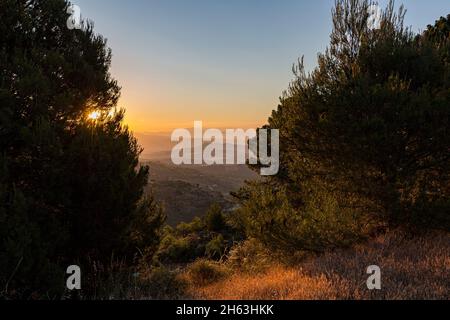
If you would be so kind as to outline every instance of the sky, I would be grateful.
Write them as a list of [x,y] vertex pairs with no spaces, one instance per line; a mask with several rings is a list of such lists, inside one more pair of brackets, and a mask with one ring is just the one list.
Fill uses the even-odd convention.
[[[300,56],[304,56],[307,69],[311,70],[316,64],[317,53],[324,51],[328,44],[331,30],[331,10],[335,0],[93,0],[71,0],[81,8],[82,17],[94,21],[95,30],[106,38],[113,53],[112,74],[122,88],[122,95],[118,106],[126,109],[126,123],[135,133],[170,132],[177,128],[191,128],[195,120],[203,121],[204,126],[218,128],[252,128],[262,126],[278,104],[279,98],[292,79],[292,66]],[[450,0],[404,0],[396,4],[403,3],[407,9],[406,24],[416,31],[423,30],[440,17],[450,13]],[[387,1],[378,1],[382,7]]]

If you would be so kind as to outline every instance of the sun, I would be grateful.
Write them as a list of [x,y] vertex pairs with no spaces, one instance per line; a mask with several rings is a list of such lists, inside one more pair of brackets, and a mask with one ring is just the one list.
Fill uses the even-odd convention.
[[96,111],[91,112],[88,116],[88,119],[93,120],[97,120],[100,116],[101,115],[100,112]]

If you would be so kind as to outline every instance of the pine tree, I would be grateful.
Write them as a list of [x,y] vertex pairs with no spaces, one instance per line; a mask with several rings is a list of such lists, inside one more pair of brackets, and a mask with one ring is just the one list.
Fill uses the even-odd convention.
[[[95,34],[91,23],[85,23],[81,30],[68,30],[68,3],[64,0],[30,0],[26,1],[2,0],[0,4],[0,242],[0,286],[3,296],[36,297],[51,297],[65,288],[63,278],[68,265],[82,263],[88,258],[97,261],[108,261],[113,253],[131,259],[139,252],[153,253],[159,234],[159,229],[164,219],[162,212],[152,199],[144,200],[144,190],[148,177],[148,168],[139,166],[138,157],[141,151],[135,139],[122,123],[123,111],[116,109],[120,88],[109,72],[112,55],[103,37]],[[97,120],[89,119],[89,114],[95,111],[101,116]]]
[[[450,94],[449,33],[448,20],[443,18],[422,34],[416,36],[403,24],[405,11],[402,6],[396,14],[392,1],[383,14],[380,29],[370,29],[368,23],[370,2],[365,0],[337,0],[333,15],[333,29],[329,47],[318,59],[318,66],[310,73],[306,73],[302,59],[294,68],[296,78],[281,99],[280,104],[269,119],[267,128],[280,129],[280,173],[276,177],[249,187],[241,195],[243,199],[242,217],[248,233],[268,243],[290,243],[300,248],[319,249],[345,242],[355,236],[347,222],[353,220],[355,224],[421,225],[427,227],[449,228],[450,188]],[[268,188],[275,191],[267,195]]]

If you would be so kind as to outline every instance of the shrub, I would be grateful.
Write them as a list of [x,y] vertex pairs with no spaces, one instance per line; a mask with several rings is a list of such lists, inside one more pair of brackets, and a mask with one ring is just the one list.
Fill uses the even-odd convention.
[[227,256],[226,264],[234,270],[251,273],[263,271],[272,265],[274,260],[278,260],[279,257],[271,250],[257,239],[251,238],[233,246]]
[[204,259],[199,259],[189,266],[187,273],[189,280],[195,285],[204,285],[212,283],[221,279],[228,275],[228,271],[224,265],[220,263]]
[[214,238],[206,245],[205,252],[206,256],[211,259],[217,259],[215,260],[221,259],[223,255],[225,252],[225,241],[223,235],[219,235]]
[[174,235],[170,234],[162,239],[160,247],[157,254],[157,259],[161,262],[170,262],[177,263],[188,262],[193,261],[197,257],[198,253],[197,244],[198,246],[198,239],[191,237],[177,237]]
[[237,220],[236,224],[244,226],[247,236],[258,240],[269,248],[280,250],[303,250],[317,252],[321,252],[327,249],[342,246],[346,246],[367,236],[372,226],[376,226],[375,220],[371,221],[369,216],[354,209],[350,209],[343,206],[334,195],[315,186],[312,195],[304,198],[302,207],[297,208],[293,205],[285,188],[262,182],[252,184],[250,188],[246,189],[249,199],[243,201],[242,206],[233,217]]
[[205,217],[206,225],[209,231],[216,232],[220,231],[224,229],[226,225],[224,214],[223,215],[222,209],[219,204],[215,204],[211,206],[207,212]]
[[190,223],[186,223],[182,222],[176,226],[176,232],[179,234],[186,235],[203,231],[205,228],[205,224],[203,220],[199,217],[195,217]]

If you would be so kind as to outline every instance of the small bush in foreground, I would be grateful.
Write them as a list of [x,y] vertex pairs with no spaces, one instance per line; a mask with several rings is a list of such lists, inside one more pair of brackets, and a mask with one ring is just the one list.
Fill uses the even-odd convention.
[[205,253],[207,257],[218,260],[221,259],[224,253],[225,249],[225,241],[222,235],[218,235],[207,244],[205,249]]
[[204,259],[200,259],[190,265],[187,272],[187,276],[190,281],[193,285],[205,285],[216,282],[224,278],[228,275],[228,271],[224,265],[219,263]]

